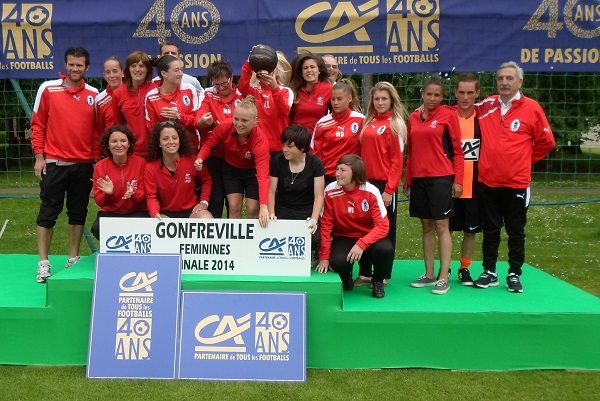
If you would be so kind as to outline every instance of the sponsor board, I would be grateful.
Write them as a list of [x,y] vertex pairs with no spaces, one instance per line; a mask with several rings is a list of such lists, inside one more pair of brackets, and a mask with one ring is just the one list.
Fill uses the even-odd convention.
[[90,330],[87,370],[87,378],[131,378],[175,379],[176,374],[176,346],[179,310],[180,268],[181,259],[179,255],[163,255],[99,254],[97,258]]
[[306,221],[294,220],[281,220],[270,222],[267,228],[261,227],[257,220],[243,219],[171,219],[139,218],[100,218],[100,252],[127,254],[177,253],[182,255],[182,272],[188,274],[262,275],[271,276],[310,276],[311,243],[310,236]]
[[279,381],[306,381],[306,328],[305,293],[254,293],[183,291],[180,329],[178,379]]

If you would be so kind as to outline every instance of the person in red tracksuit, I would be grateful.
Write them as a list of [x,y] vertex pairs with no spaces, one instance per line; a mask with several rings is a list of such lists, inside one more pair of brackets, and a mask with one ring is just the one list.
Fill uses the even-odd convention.
[[[367,180],[380,190],[389,221],[389,229],[388,234],[395,252],[396,246],[397,192],[400,183],[403,167],[404,148],[406,141],[407,130],[405,122],[406,111],[395,88],[389,82],[379,82],[370,90],[370,98],[363,128],[360,135],[361,145],[361,156],[365,163],[367,171]],[[359,277],[355,281],[355,286],[368,285],[371,280],[371,270],[360,271]],[[390,277],[386,277],[385,284]]]
[[106,131],[106,129],[114,125],[114,113],[112,105],[112,95],[114,91],[123,84],[123,69],[120,60],[115,56],[111,56],[103,63],[103,76],[109,86],[97,96],[95,100],[96,114],[96,119],[98,127],[98,131],[102,133]]
[[88,50],[78,47],[72,47],[67,49],[64,55],[66,74],[60,73],[60,79],[43,82],[36,95],[31,122],[31,143],[35,157],[34,173],[40,180],[40,195],[41,203],[36,222],[37,243],[39,258],[36,281],[43,284],[51,274],[51,266],[48,256],[55,224],[66,200],[68,218],[69,256],[64,267],[69,267],[81,260],[78,254],[88,210],[89,196],[93,171],[93,162],[99,160],[99,137],[97,129],[94,101],[99,92],[84,81],[85,72],[89,69],[90,58]]
[[[212,183],[211,178],[207,171],[198,171],[194,168],[195,152],[185,128],[177,123],[170,120],[155,124],[150,134],[145,177],[147,211],[151,217],[162,218],[168,217],[179,218],[213,218],[207,209]],[[200,186],[200,195],[196,194],[198,186]]]
[[292,59],[292,77],[289,85],[294,94],[294,102],[291,109],[290,118],[291,124],[298,124],[304,126],[312,133],[314,129],[316,122],[324,116],[328,114],[330,103],[333,84],[328,82],[328,73],[324,63],[320,56],[315,55],[311,53],[303,53]]
[[[462,192],[464,161],[461,142],[461,134],[457,114],[453,110],[440,106],[443,96],[443,86],[439,77],[431,77],[424,83],[422,93],[423,111],[417,110],[409,116],[407,144],[408,155],[404,187],[404,193],[410,197],[410,216],[419,218],[422,225],[423,250],[426,273],[411,283],[412,287],[434,286],[432,294],[445,294],[450,288],[449,277],[452,254],[452,240],[449,228],[449,218],[454,215],[453,208],[453,197],[459,197]],[[436,233],[438,238],[438,245],[440,257],[440,269],[437,280],[434,271]]]
[[235,108],[233,120],[223,122],[216,127],[207,141],[199,151],[195,165],[198,170],[203,170],[203,162],[210,154],[213,148],[219,145],[224,146],[225,154],[225,164],[223,174],[225,189],[229,206],[229,218],[241,218],[244,195],[246,199],[246,215],[250,218],[258,218],[261,226],[266,227],[269,218],[268,207],[269,181],[269,153],[268,144],[261,131],[261,127],[257,125],[257,117],[258,113],[252,96],[248,96]]
[[133,153],[136,137],[126,126],[113,126],[104,132],[100,140],[100,146],[103,153],[106,157],[97,163],[94,168],[93,181],[94,185],[93,190],[94,200],[100,208],[96,219],[92,225],[91,231],[96,239],[100,239],[100,217],[147,217],[146,202],[146,194],[144,180],[146,161]]
[[326,169],[325,176],[325,185],[335,181],[335,171],[339,158],[347,154],[360,154],[360,133],[364,120],[364,115],[357,111],[359,107],[357,92],[351,82],[345,78],[333,85],[331,101],[333,112],[320,119],[315,126],[311,142],[311,149],[314,154],[321,159]]
[[254,97],[256,106],[258,113],[258,123],[269,146],[269,150],[273,155],[281,153],[281,149],[280,136],[282,132],[289,124],[289,116],[293,101],[293,94],[290,88],[283,86],[287,83],[282,82],[283,77],[282,64],[290,64],[278,54],[279,61],[278,66],[274,71],[269,74],[257,74],[256,76],[258,83],[254,85],[251,84],[253,70],[247,60],[242,67],[241,75],[238,82],[238,88],[244,97],[251,95]]
[[354,286],[352,271],[354,262],[358,262],[361,268],[373,269],[372,294],[374,298],[383,298],[385,294],[383,281],[390,273],[394,258],[394,251],[387,234],[389,226],[384,205],[379,190],[367,181],[364,163],[358,155],[350,154],[340,158],[336,167],[336,182],[329,184],[325,190],[325,202],[321,220],[321,246],[319,250],[319,262],[315,271],[322,273],[332,270],[339,274],[344,290],[352,290]]
[[523,81],[523,70],[514,62],[508,62],[501,65],[497,72],[497,84],[499,95],[491,97],[476,105],[476,110],[481,131],[481,148],[478,167],[479,195],[482,223],[483,240],[482,244],[484,273],[473,283],[476,288],[485,288],[498,285],[496,266],[501,235],[501,229],[504,224],[508,239],[508,261],[509,267],[506,285],[510,292],[521,293],[523,288],[520,278],[525,255],[525,234],[526,216],[529,203],[532,165],[549,154],[555,146],[555,141],[547,119],[540,105],[520,92]]
[[156,66],[160,79],[155,82],[160,85],[148,92],[145,99],[145,119],[148,130],[151,130],[155,124],[161,122],[169,120],[175,121],[186,128],[192,145],[195,150],[199,150],[199,135],[196,129],[196,112],[199,107],[199,99],[197,91],[192,85],[181,82],[183,74],[182,61],[176,57],[168,55],[161,57],[158,61]]
[[149,56],[141,51],[135,51],[126,58],[124,71],[125,79],[125,84],[116,89],[113,93],[113,103],[114,125],[125,125],[133,132],[137,139],[134,151],[135,155],[145,156],[148,145],[148,129],[146,125],[144,104],[147,93],[156,86],[151,80],[153,74]]
[[[196,115],[196,127],[201,130],[200,145],[204,145],[218,124],[232,119],[236,105],[242,101],[243,97],[232,81],[234,72],[226,61],[216,60],[207,67],[207,74],[213,85],[205,90],[201,104]],[[213,181],[209,210],[215,218],[222,218],[226,196],[223,179],[224,157],[224,146],[218,146],[212,150],[210,156],[203,161],[210,173]]]

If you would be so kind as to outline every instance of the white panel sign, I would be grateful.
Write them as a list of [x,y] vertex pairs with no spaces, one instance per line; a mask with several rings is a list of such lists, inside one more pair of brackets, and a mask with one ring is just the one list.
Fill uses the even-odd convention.
[[177,219],[166,218],[161,220],[154,218],[100,218],[100,253],[180,253],[182,257],[182,274],[216,274],[239,275],[280,276],[310,276],[311,242],[307,222],[299,220],[281,220],[270,222],[267,228],[262,228],[257,220],[243,219]]

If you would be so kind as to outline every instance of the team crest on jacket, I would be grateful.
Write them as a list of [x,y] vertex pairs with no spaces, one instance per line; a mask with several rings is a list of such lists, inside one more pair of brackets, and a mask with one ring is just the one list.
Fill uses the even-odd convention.
[[377,133],[378,135],[382,135],[385,131],[386,130],[386,126],[384,125],[382,126],[381,126],[377,129]]
[[88,96],[87,99],[88,106],[89,105],[91,106],[94,105],[94,98],[92,96]]
[[190,173],[186,173],[185,176],[185,183],[190,183],[192,182],[191,175]]
[[370,211],[369,210],[369,204],[367,200],[365,199],[363,199],[361,203],[361,207],[363,211],[364,212]]
[[246,151],[245,156],[244,154],[244,158],[248,159],[248,160],[252,159],[252,153],[250,151]]
[[351,125],[351,129],[352,133],[356,134],[358,132],[359,128],[359,126],[357,122],[353,122]]
[[132,180],[130,181],[130,185],[131,185],[133,189],[137,189],[138,187],[138,181],[136,180]]
[[190,98],[186,95],[184,95],[183,98],[183,102],[186,107],[190,105],[191,101],[190,103]]
[[517,132],[519,130],[521,123],[519,119],[516,119],[512,121],[511,126],[511,131],[513,132]]
[[433,120],[430,125],[430,128],[436,128],[438,123],[438,120]]
[[323,100],[324,101],[323,97],[318,97],[317,99],[317,103],[318,105],[322,105],[324,104]]

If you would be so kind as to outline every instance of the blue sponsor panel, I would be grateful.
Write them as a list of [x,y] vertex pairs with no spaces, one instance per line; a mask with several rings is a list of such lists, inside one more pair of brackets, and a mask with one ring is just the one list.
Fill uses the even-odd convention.
[[229,60],[237,76],[253,45],[264,43],[284,52],[289,58],[303,50],[335,56],[343,74],[448,71],[494,71],[503,61],[512,60],[522,63],[526,71],[597,71],[600,60],[600,6],[597,0],[537,0],[516,2],[509,0],[475,2],[464,0],[357,0],[353,1],[301,0],[286,3],[284,8],[277,0],[158,0],[128,3],[125,11],[121,1],[86,2],[85,13],[68,1],[8,0],[2,3],[0,19],[0,78],[56,78],[58,71],[64,71],[63,52],[73,43],[73,31],[78,33],[76,44],[83,44],[92,55],[89,76],[102,77],[102,61],[115,54],[123,61],[132,50],[145,49],[152,55],[158,54],[159,44],[169,40],[180,44],[185,72],[192,75],[206,75],[206,69],[214,60]]
[[91,320],[87,370],[87,378],[137,378],[174,379],[176,370],[176,346],[178,326],[181,256],[174,255],[98,254]]
[[305,293],[250,293],[183,291],[182,296],[181,330],[180,334],[178,379],[282,381],[306,381]]

